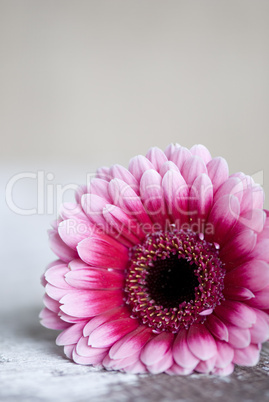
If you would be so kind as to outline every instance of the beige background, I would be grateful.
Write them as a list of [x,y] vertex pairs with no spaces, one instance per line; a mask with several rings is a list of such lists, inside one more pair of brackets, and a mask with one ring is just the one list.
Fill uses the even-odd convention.
[[75,0],[0,0],[0,49],[1,61],[0,122],[1,142],[0,153],[2,162],[35,168],[57,164],[78,166],[83,170],[117,162],[127,165],[129,158],[136,154],[145,153],[152,144],[163,148],[172,141],[189,147],[195,143],[203,143],[208,146],[214,156],[221,155],[227,158],[232,172],[240,170],[250,174],[263,170],[265,186],[269,194],[269,165],[268,158],[269,132],[269,1],[251,0]]

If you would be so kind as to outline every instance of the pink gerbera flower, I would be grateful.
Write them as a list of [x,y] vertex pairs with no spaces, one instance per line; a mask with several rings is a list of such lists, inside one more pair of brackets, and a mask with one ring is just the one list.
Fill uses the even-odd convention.
[[232,372],[235,364],[251,366],[258,362],[261,344],[269,338],[269,213],[263,209],[264,194],[262,188],[249,177],[241,173],[229,175],[226,161],[222,157],[213,158],[204,146],[196,145],[189,150],[178,145],[171,145],[163,152],[157,148],[150,149],[146,156],[137,156],[131,159],[128,170],[119,165],[98,170],[94,179],[86,186],[79,189],[76,195],[77,203],[63,205],[59,218],[50,233],[51,247],[60,260],[53,263],[46,270],[43,281],[46,291],[44,302],[46,306],[41,313],[42,325],[61,331],[56,344],[64,346],[65,355],[80,364],[86,364],[133,373],[149,373],[187,374],[196,372],[226,375]]

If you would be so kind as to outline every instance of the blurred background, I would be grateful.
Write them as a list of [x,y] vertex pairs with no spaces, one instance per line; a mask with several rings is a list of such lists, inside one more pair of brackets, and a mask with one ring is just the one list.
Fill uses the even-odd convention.
[[[46,230],[56,214],[55,208],[48,206],[50,200],[56,203],[56,187],[85,182],[86,174],[100,166],[118,163],[127,166],[130,158],[137,154],[145,154],[149,147],[154,145],[164,148],[172,141],[188,147],[196,143],[204,143],[213,155],[227,158],[231,172],[240,171],[255,176],[269,194],[269,163],[268,155],[269,133],[269,0],[135,0],[0,0],[0,80],[1,184],[3,191],[12,178],[16,176],[13,186],[8,186],[8,197],[12,197],[13,205],[8,207],[3,196],[1,200],[1,229],[2,259],[1,269],[5,278],[1,284],[6,309],[10,309],[19,303],[23,305],[41,304],[42,289],[39,285],[39,278],[47,263],[54,258],[48,247]],[[37,190],[43,192],[44,206],[37,211]],[[65,197],[73,197],[72,189],[66,186]],[[18,210],[28,210],[27,215],[21,214]],[[29,176],[18,179],[21,172]],[[265,206],[269,208],[268,196]]]

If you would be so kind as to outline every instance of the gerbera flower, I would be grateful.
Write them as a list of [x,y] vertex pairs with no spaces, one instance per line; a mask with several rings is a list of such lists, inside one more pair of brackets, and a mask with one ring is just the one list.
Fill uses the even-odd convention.
[[59,218],[50,233],[51,247],[59,259],[47,268],[43,280],[46,291],[41,319],[44,326],[61,331],[56,344],[64,346],[65,355],[80,364],[86,364],[133,373],[149,373],[187,374],[196,372],[226,375],[232,372],[235,364],[253,367],[258,361],[261,344],[269,338],[269,217],[263,206],[264,196],[262,188],[253,181],[251,177],[240,173],[229,175],[227,163],[222,157],[213,158],[204,146],[196,145],[189,150],[178,145],[170,145],[164,152],[157,148],[150,149],[146,156],[137,156],[131,159],[128,169],[118,165],[98,170],[94,179],[76,192],[76,203],[63,205]]

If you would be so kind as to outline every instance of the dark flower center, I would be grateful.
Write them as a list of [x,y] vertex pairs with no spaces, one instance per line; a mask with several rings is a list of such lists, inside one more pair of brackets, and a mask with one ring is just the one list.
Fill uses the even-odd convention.
[[130,263],[126,273],[125,292],[125,301],[132,311],[131,316],[141,321],[141,323],[150,327],[157,333],[164,331],[176,333],[182,328],[187,328],[195,322],[203,323],[207,315],[211,313],[216,306],[220,304],[223,297],[222,291],[225,272],[223,265],[218,256],[216,245],[206,242],[201,234],[200,235],[189,230],[185,231],[172,228],[167,232],[158,232],[148,235],[143,243],[136,246],[130,250]]
[[149,271],[146,281],[146,285],[148,289],[149,296],[158,304],[168,308],[172,308],[180,304],[185,301],[188,302],[195,299],[195,289],[199,284],[198,278],[195,274],[193,267],[183,258],[179,259],[177,255],[173,255],[169,258],[163,259],[158,259],[155,261],[153,266]]

